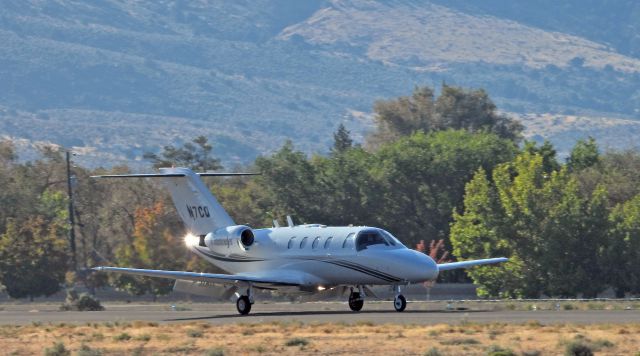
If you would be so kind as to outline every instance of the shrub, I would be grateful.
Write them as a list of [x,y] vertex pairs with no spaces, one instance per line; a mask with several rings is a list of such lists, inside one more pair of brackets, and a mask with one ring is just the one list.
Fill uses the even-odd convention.
[[593,347],[598,350],[602,348],[609,348],[614,346],[614,343],[608,340],[604,339],[599,339],[593,342],[592,343]]
[[188,336],[194,338],[199,338],[203,336],[203,332],[200,330],[194,329],[190,329],[192,330],[188,330],[187,333]]
[[309,344],[309,340],[305,338],[297,337],[295,338],[293,338],[286,341],[285,345],[288,346],[301,346],[301,347],[305,346]]
[[75,355],[80,356],[101,356],[103,355],[103,351],[99,349],[93,349],[88,346],[89,345],[83,344],[82,344],[80,348]]
[[432,348],[425,352],[424,355],[425,356],[442,356],[442,354],[436,347],[432,347]]
[[488,348],[487,353],[487,355],[490,356],[516,356],[516,355],[512,350],[498,346],[499,345],[492,345]]
[[480,344],[480,342],[475,339],[471,338],[454,338],[456,339],[444,340],[439,342],[443,345],[469,345]]
[[105,309],[101,304],[99,300],[87,293],[83,293],[79,295],[73,288],[67,289],[67,296],[64,304],[60,308],[61,310],[68,311],[101,311]]
[[524,351],[522,354],[522,356],[540,356],[542,353],[540,351],[536,350],[527,350],[529,351]]
[[66,349],[64,343],[60,342],[54,344],[51,348],[46,348],[44,352],[44,356],[68,356],[70,355],[70,351]]
[[563,310],[572,310],[576,308],[571,304],[563,304],[562,307]]
[[224,349],[220,348],[215,348],[217,349],[212,349],[207,351],[205,354],[207,356],[224,356]]
[[77,310],[82,311],[101,311],[105,309],[101,304],[99,300],[93,296],[87,293],[82,293],[79,298],[77,302]]
[[570,343],[566,346],[565,355],[568,356],[593,356],[594,354],[590,346],[586,343],[582,341],[577,340]]
[[151,335],[147,334],[140,334],[135,337],[135,340],[139,341],[143,341],[147,342],[151,340]]
[[119,341],[127,341],[131,339],[132,338],[129,334],[125,332],[118,335],[114,336],[114,340]]

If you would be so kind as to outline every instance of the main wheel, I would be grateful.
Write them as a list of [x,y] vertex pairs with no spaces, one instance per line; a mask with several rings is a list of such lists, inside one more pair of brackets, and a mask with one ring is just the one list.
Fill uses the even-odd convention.
[[397,312],[401,312],[405,310],[406,306],[406,300],[404,296],[403,295],[399,295],[394,298],[394,307]]
[[356,292],[352,292],[350,296],[348,302],[349,306],[352,311],[359,311],[363,308],[364,300],[360,298],[360,293]]
[[249,299],[248,296],[240,296],[237,300],[236,304],[238,312],[242,315],[248,315],[251,309],[251,304]]

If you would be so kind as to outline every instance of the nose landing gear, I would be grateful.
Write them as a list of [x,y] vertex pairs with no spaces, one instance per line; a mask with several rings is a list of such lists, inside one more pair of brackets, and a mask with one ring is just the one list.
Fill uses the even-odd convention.
[[401,312],[405,310],[407,304],[406,299],[401,293],[401,288],[398,284],[395,288],[394,307],[397,312]]
[[405,310],[406,306],[406,300],[404,296],[400,294],[394,297],[394,307],[397,312],[401,312]]

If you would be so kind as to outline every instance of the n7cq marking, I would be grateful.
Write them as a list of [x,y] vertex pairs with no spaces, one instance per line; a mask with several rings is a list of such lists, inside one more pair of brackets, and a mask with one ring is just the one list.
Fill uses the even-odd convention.
[[189,216],[194,220],[198,219],[196,218],[201,218],[210,217],[210,213],[209,210],[207,206],[192,206],[186,205]]

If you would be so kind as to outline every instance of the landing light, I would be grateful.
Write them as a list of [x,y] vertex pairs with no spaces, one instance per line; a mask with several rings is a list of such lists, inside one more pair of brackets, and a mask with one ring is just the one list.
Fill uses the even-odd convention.
[[319,291],[323,291],[327,288],[323,286],[322,286],[318,286],[317,289]]
[[199,244],[199,237],[192,234],[188,234],[184,237],[184,241],[187,247],[195,246]]

